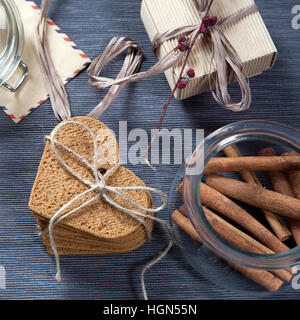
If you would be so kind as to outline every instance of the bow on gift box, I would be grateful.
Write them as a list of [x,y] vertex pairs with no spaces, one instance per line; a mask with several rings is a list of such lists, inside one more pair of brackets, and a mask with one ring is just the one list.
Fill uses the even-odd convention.
[[[164,42],[179,36],[179,42],[178,49],[184,52],[189,48],[189,44],[193,42],[198,35],[199,27],[202,34],[212,41],[213,56],[216,67],[216,77],[215,81],[216,92],[213,93],[214,98],[225,107],[234,111],[241,111],[249,108],[251,103],[251,91],[248,83],[242,71],[242,63],[237,53],[225,36],[222,31],[222,27],[230,23],[236,22],[239,19],[259,11],[256,4],[251,5],[220,21],[214,16],[210,17],[205,15],[209,10],[210,0],[194,0],[198,11],[202,21],[201,25],[184,26],[172,29],[162,33],[157,34],[152,41],[152,49],[155,53],[160,45]],[[228,84],[235,80],[238,82],[241,90],[242,98],[239,103],[233,103],[228,90]],[[183,34],[189,34],[188,38],[179,35]],[[178,57],[182,60],[182,55]]]
[[[103,53],[94,60],[88,68],[89,82],[91,86],[98,90],[102,90],[109,87],[110,89],[102,101],[88,116],[99,119],[104,111],[109,107],[125,85],[151,77],[166,71],[183,60],[189,50],[189,46],[195,42],[200,34],[211,40],[213,51],[213,56],[216,68],[216,78],[214,82],[216,89],[213,95],[216,100],[227,108],[234,111],[241,111],[249,108],[251,103],[251,91],[248,83],[242,71],[242,63],[235,50],[222,32],[222,27],[258,11],[258,7],[254,3],[222,20],[218,21],[217,17],[207,17],[212,1],[207,0],[193,0],[201,18],[201,25],[196,25],[179,27],[156,35],[151,43],[154,53],[162,43],[179,36],[179,44],[147,71],[138,73],[143,57],[142,51],[139,45],[128,37],[117,36],[112,39]],[[44,35],[47,27],[46,19],[49,6],[51,0],[43,0],[42,4],[41,19],[37,29],[38,49],[46,79],[46,82],[54,111],[58,119],[64,120],[70,118],[70,113],[67,95],[59,76],[56,72],[47,48]],[[103,68],[112,60],[127,49],[127,53],[122,67],[116,79],[98,76]],[[233,103],[228,90],[228,84],[235,80],[239,83],[242,97],[240,102]],[[184,87],[178,84],[177,88]]]

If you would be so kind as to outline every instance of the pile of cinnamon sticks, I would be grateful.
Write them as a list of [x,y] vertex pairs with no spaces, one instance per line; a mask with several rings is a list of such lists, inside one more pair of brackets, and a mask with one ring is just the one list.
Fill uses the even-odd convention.
[[[223,150],[227,157],[213,158],[207,165],[204,172],[208,175],[205,183],[200,184],[200,197],[206,218],[217,233],[225,240],[234,246],[243,250],[259,254],[271,254],[284,252],[291,249],[283,242],[293,237],[296,244],[300,246],[300,156],[296,153],[277,155],[273,148],[267,148],[260,151],[256,157],[244,157],[236,145],[232,145]],[[245,267],[227,260],[231,266],[270,291],[276,291],[286,282],[290,282],[293,276],[289,269],[281,270],[259,270]],[[172,220],[182,229],[197,241],[202,242],[200,237],[187,216],[186,208],[182,206],[172,214]],[[270,228],[260,222],[231,199],[237,200],[256,207],[260,208]],[[273,190],[265,189],[260,182],[254,171],[266,171]],[[243,181],[226,177],[217,173],[238,171]],[[222,215],[242,228],[250,234],[247,234],[226,221],[218,213]],[[178,192],[182,193],[183,184],[178,185]]]

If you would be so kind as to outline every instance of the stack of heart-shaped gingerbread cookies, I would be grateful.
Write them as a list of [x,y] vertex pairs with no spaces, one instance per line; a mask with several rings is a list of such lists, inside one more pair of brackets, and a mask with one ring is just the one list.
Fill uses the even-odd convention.
[[[145,228],[140,222],[110,204],[100,196],[94,201],[68,216],[54,227],[53,233],[57,250],[60,255],[83,254],[107,254],[128,252],[141,246],[147,239]],[[40,231],[45,230],[54,214],[67,203],[90,188],[69,172],[59,161],[49,141],[47,141],[30,197],[29,206],[35,216]],[[103,173],[119,163],[119,153],[118,144],[112,132],[102,123],[97,120],[86,117],[76,117],[69,120],[70,124],[64,126],[56,133],[55,140],[62,145],[77,153],[89,163],[93,163],[94,155],[94,142],[89,133],[82,127],[76,123],[80,122],[90,129],[97,138],[97,147],[99,151],[99,160],[97,167],[99,171]],[[106,184],[113,187],[128,187],[145,186],[144,182],[128,169],[120,166],[106,178]],[[90,169],[82,164],[74,154],[58,146],[57,150],[65,163],[82,178],[93,181],[94,177]],[[153,204],[150,192],[143,190],[136,189],[122,191],[131,201],[143,208],[151,208]],[[93,197],[97,191],[93,191],[77,201],[68,208],[64,214],[79,206]],[[126,202],[118,195],[112,193],[108,195],[116,202],[128,209],[134,210],[135,208]],[[51,247],[48,232],[41,237],[49,253],[53,253]],[[153,221],[147,218],[141,218],[148,224],[150,232],[153,227]]]

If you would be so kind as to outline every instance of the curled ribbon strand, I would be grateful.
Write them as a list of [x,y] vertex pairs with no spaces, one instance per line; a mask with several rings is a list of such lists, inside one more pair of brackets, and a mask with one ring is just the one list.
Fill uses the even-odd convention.
[[47,16],[50,5],[51,0],[42,0],[40,19],[37,26],[36,30],[37,46],[37,52],[40,59],[43,73],[45,80],[44,82],[50,97],[52,103],[52,107],[55,114],[58,120],[63,120],[67,119],[71,117],[71,113],[69,103],[68,95],[63,82],[61,78],[58,74],[55,68],[46,39],[47,37]]
[[[97,90],[102,90],[108,87],[111,87],[107,94],[97,107],[87,116],[99,119],[104,111],[107,109],[123,88],[127,84],[149,78],[167,70],[176,63],[181,60],[184,54],[175,49],[168,53],[164,58],[159,61],[151,68],[148,71],[137,73],[143,60],[143,54],[139,45],[131,39],[127,37],[116,36],[112,39],[103,53],[94,60],[88,68],[89,82],[91,86]],[[127,49],[127,53],[121,70],[116,79],[101,77],[99,75],[103,68],[112,60]]]
[[[60,261],[53,233],[55,226],[72,214],[89,205],[97,199],[101,197],[112,206],[136,220],[144,226],[148,241],[151,241],[151,232],[147,223],[142,218],[150,219],[161,224],[169,236],[170,240],[168,247],[156,258],[146,265],[141,272],[141,282],[144,298],[148,299],[144,281],[144,275],[146,270],[165,256],[171,248],[175,242],[172,230],[164,220],[148,214],[140,212],[139,210],[149,213],[156,213],[164,209],[167,203],[167,196],[160,190],[153,188],[140,186],[128,187],[117,187],[106,185],[106,178],[116,171],[121,165],[120,163],[107,170],[105,174],[101,174],[97,167],[97,139],[91,130],[85,124],[75,121],[68,121],[59,124],[46,139],[50,142],[53,151],[57,159],[66,170],[84,184],[90,188],[78,195],[62,206],[51,218],[48,227],[40,234],[43,235],[49,232],[50,243],[55,257],[57,269],[56,279],[61,282],[61,274]],[[57,134],[61,128],[71,124],[80,126],[89,133],[93,141],[94,149],[94,155],[92,164],[82,157],[77,153],[55,139]],[[156,194],[160,196],[163,204],[156,208],[148,208],[140,206],[128,198],[121,192],[129,190],[141,190]],[[57,146],[75,156],[80,162],[92,172],[95,181],[91,181],[82,177],[71,168],[65,161],[57,149]],[[97,194],[92,198],[68,212],[64,213],[68,208],[82,198],[93,192]],[[134,208],[134,211],[123,206],[114,200],[108,195],[111,193],[117,195],[129,205]]]
[[[88,69],[89,82],[94,89],[101,90],[110,87],[108,93],[100,103],[88,116],[99,119],[103,113],[116,98],[125,85],[145,79],[162,73],[177,64],[182,60],[186,53],[174,48],[148,70],[144,72],[138,72],[143,58],[142,50],[139,45],[130,38],[117,36],[112,39],[103,53],[93,61]],[[216,92],[213,92],[213,97],[221,104],[227,108],[234,111],[240,111],[248,109],[251,103],[251,90],[242,70],[242,65],[237,53],[226,38],[221,27],[258,11],[257,5],[253,4],[218,22],[215,26],[209,26],[203,35],[211,39],[213,50],[213,56],[216,66],[216,77],[215,81]],[[71,114],[67,94],[64,85],[56,71],[46,42],[46,31],[47,25],[46,20],[51,0],[43,0],[42,4],[40,21],[37,28],[37,46],[53,109],[56,116],[59,120],[65,120],[70,118]],[[158,47],[164,42],[183,34],[187,34],[191,43],[197,35],[197,31],[202,24],[204,18],[210,2],[209,0],[193,0],[201,18],[201,25],[187,26],[172,29],[162,33],[157,34],[152,41],[152,48],[155,54]],[[112,60],[127,49],[127,53],[123,65],[116,79],[102,77],[99,75],[104,67]],[[228,83],[236,80],[240,87],[242,96],[241,101],[237,103],[233,103],[228,90]]]

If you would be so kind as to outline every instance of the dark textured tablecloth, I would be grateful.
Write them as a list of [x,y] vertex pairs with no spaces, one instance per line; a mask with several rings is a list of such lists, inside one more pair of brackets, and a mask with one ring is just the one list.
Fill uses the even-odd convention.
[[[44,146],[44,137],[57,123],[48,101],[17,125],[12,122],[4,113],[0,113],[0,263],[6,270],[6,290],[0,290],[0,299],[138,299],[142,297],[140,288],[139,275],[142,266],[156,255],[168,242],[159,225],[155,227],[152,241],[133,252],[121,255],[99,256],[70,256],[61,258],[63,282],[57,283],[55,279],[55,262],[52,256],[48,255],[40,239],[34,218],[27,206],[31,189]],[[167,114],[164,124],[164,128],[205,128],[207,134],[222,126],[235,121],[247,119],[260,119],[277,120],[300,129],[299,101],[300,97],[299,85],[300,71],[300,31],[292,28],[292,8],[299,2],[295,0],[280,1],[276,0],[268,1],[258,0],[263,18],[279,51],[278,59],[273,69],[250,80],[253,96],[253,102],[250,110],[240,113],[234,113],[223,109],[214,102],[209,92],[184,101],[173,101]],[[146,59],[141,70],[145,70],[157,61],[151,51],[149,40],[140,17],[140,0],[121,1],[111,0],[74,0],[58,1],[53,0],[50,16],[92,59],[102,52],[110,39],[116,35],[127,35],[133,38],[142,46]],[[179,248],[174,247],[166,258],[147,272],[146,280],[149,297],[159,299],[225,299],[250,298],[245,294],[228,290],[206,280],[205,276],[194,270],[182,256]],[[163,74],[154,78],[131,85],[124,90],[105,114],[101,120],[118,133],[118,120],[128,120],[128,130],[139,127],[149,130],[157,124],[162,107],[169,94],[169,86]],[[73,115],[85,115],[103,98],[103,93],[94,91],[89,85],[87,74],[83,72],[67,85]],[[149,184],[168,192],[172,182],[172,175],[156,174],[146,166],[137,166],[133,170]],[[291,289],[287,294],[273,294],[273,298],[290,299],[300,297],[299,291]],[[116,73],[121,64],[121,59],[117,59],[105,72],[109,76]],[[158,215],[168,221],[167,209]]]

